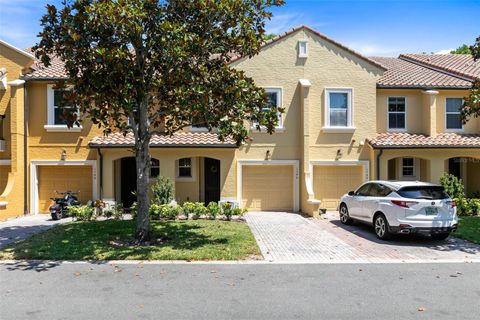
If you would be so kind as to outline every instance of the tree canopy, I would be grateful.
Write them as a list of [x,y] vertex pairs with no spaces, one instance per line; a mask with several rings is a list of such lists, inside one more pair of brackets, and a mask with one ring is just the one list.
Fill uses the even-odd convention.
[[[462,111],[461,113],[462,119],[464,123],[468,122],[473,116],[475,118],[480,117],[480,77],[474,80],[472,87],[468,96],[464,98],[464,103],[462,107]],[[475,61],[480,60],[480,35],[476,40],[475,44],[469,47]]]
[[152,135],[171,135],[188,126],[201,124],[216,132],[221,140],[231,136],[239,145],[249,137],[245,121],[252,121],[272,133],[275,127],[279,110],[275,106],[269,109],[265,91],[255,85],[254,81],[241,71],[229,66],[229,61],[238,56],[251,57],[259,52],[265,33],[265,21],[271,17],[270,7],[284,4],[282,0],[111,0],[64,0],[61,9],[49,4],[41,22],[43,29],[39,35],[41,40],[34,48],[37,57],[48,67],[54,54],[63,61],[72,89],[69,99],[79,107],[81,112],[108,134],[114,131],[134,134],[137,171],[137,239],[143,240],[148,238],[148,213],[149,143]]
[[465,44],[464,44],[453,50],[449,52],[452,54],[471,54],[471,50],[469,45]]

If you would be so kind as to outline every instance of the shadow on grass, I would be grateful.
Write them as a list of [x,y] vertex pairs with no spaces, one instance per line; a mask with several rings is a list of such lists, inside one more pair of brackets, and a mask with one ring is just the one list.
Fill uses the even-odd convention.
[[[134,259],[195,259],[195,254],[199,254],[203,257],[221,250],[234,241],[232,235],[229,239],[225,234],[226,225],[222,226],[222,222],[212,223],[201,221],[172,221],[162,222],[154,221],[151,226],[153,241],[148,245],[114,245],[114,243],[127,243],[132,240],[135,230],[135,221],[122,221],[106,220],[108,221],[84,222],[76,222],[58,226],[45,232],[36,234],[24,241],[6,248],[1,256],[5,259],[30,260],[111,260]],[[19,262],[17,266],[12,266],[20,269],[44,271],[55,266],[55,263]]]

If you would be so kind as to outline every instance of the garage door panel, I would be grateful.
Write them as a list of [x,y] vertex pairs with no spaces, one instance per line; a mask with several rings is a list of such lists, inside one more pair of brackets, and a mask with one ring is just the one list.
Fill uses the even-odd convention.
[[329,210],[334,210],[338,208],[340,197],[349,191],[354,190],[363,183],[363,166],[355,165],[351,166],[314,166],[314,188],[315,198],[321,201],[320,207]]
[[38,180],[39,212],[48,212],[48,209],[51,204],[50,198],[55,197],[55,191],[62,192],[69,190],[75,192],[80,191],[78,197],[81,203],[85,203],[89,200],[92,200],[93,191],[92,188],[92,166],[38,166]]
[[270,166],[244,166],[242,172],[242,201],[243,207],[253,210],[272,211],[293,211],[293,166],[288,166],[272,165]]

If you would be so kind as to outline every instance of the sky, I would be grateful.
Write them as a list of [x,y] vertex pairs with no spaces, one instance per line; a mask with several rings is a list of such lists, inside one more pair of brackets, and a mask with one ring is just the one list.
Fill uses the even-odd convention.
[[[446,53],[463,44],[473,44],[476,37],[480,36],[480,0],[363,0],[286,0],[286,5],[273,9],[274,16],[267,24],[267,33],[280,34],[299,25],[308,25],[327,36],[367,56],[396,56],[401,53]],[[38,41],[37,35],[41,29],[39,20],[45,12],[45,3],[60,5],[61,0],[0,0],[0,39],[20,48],[30,47]]]

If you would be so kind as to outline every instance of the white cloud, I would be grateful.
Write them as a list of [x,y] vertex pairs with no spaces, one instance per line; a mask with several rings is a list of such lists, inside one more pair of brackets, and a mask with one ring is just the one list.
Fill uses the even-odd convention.
[[297,13],[290,13],[288,14],[284,14],[274,15],[271,20],[267,22],[266,27],[267,33],[272,33],[278,35],[284,33],[293,28],[297,27],[301,25],[307,25],[313,28],[318,28],[326,25],[323,23],[315,22],[303,14]]
[[434,53],[436,54],[448,54],[452,51],[456,49],[453,48],[448,48],[450,49],[444,49],[440,50],[437,52]]
[[347,46],[360,53],[367,56],[374,56],[378,55],[380,56],[385,55],[390,56],[394,56],[406,49],[401,48],[389,47],[382,45],[371,43],[352,42],[347,44]]

